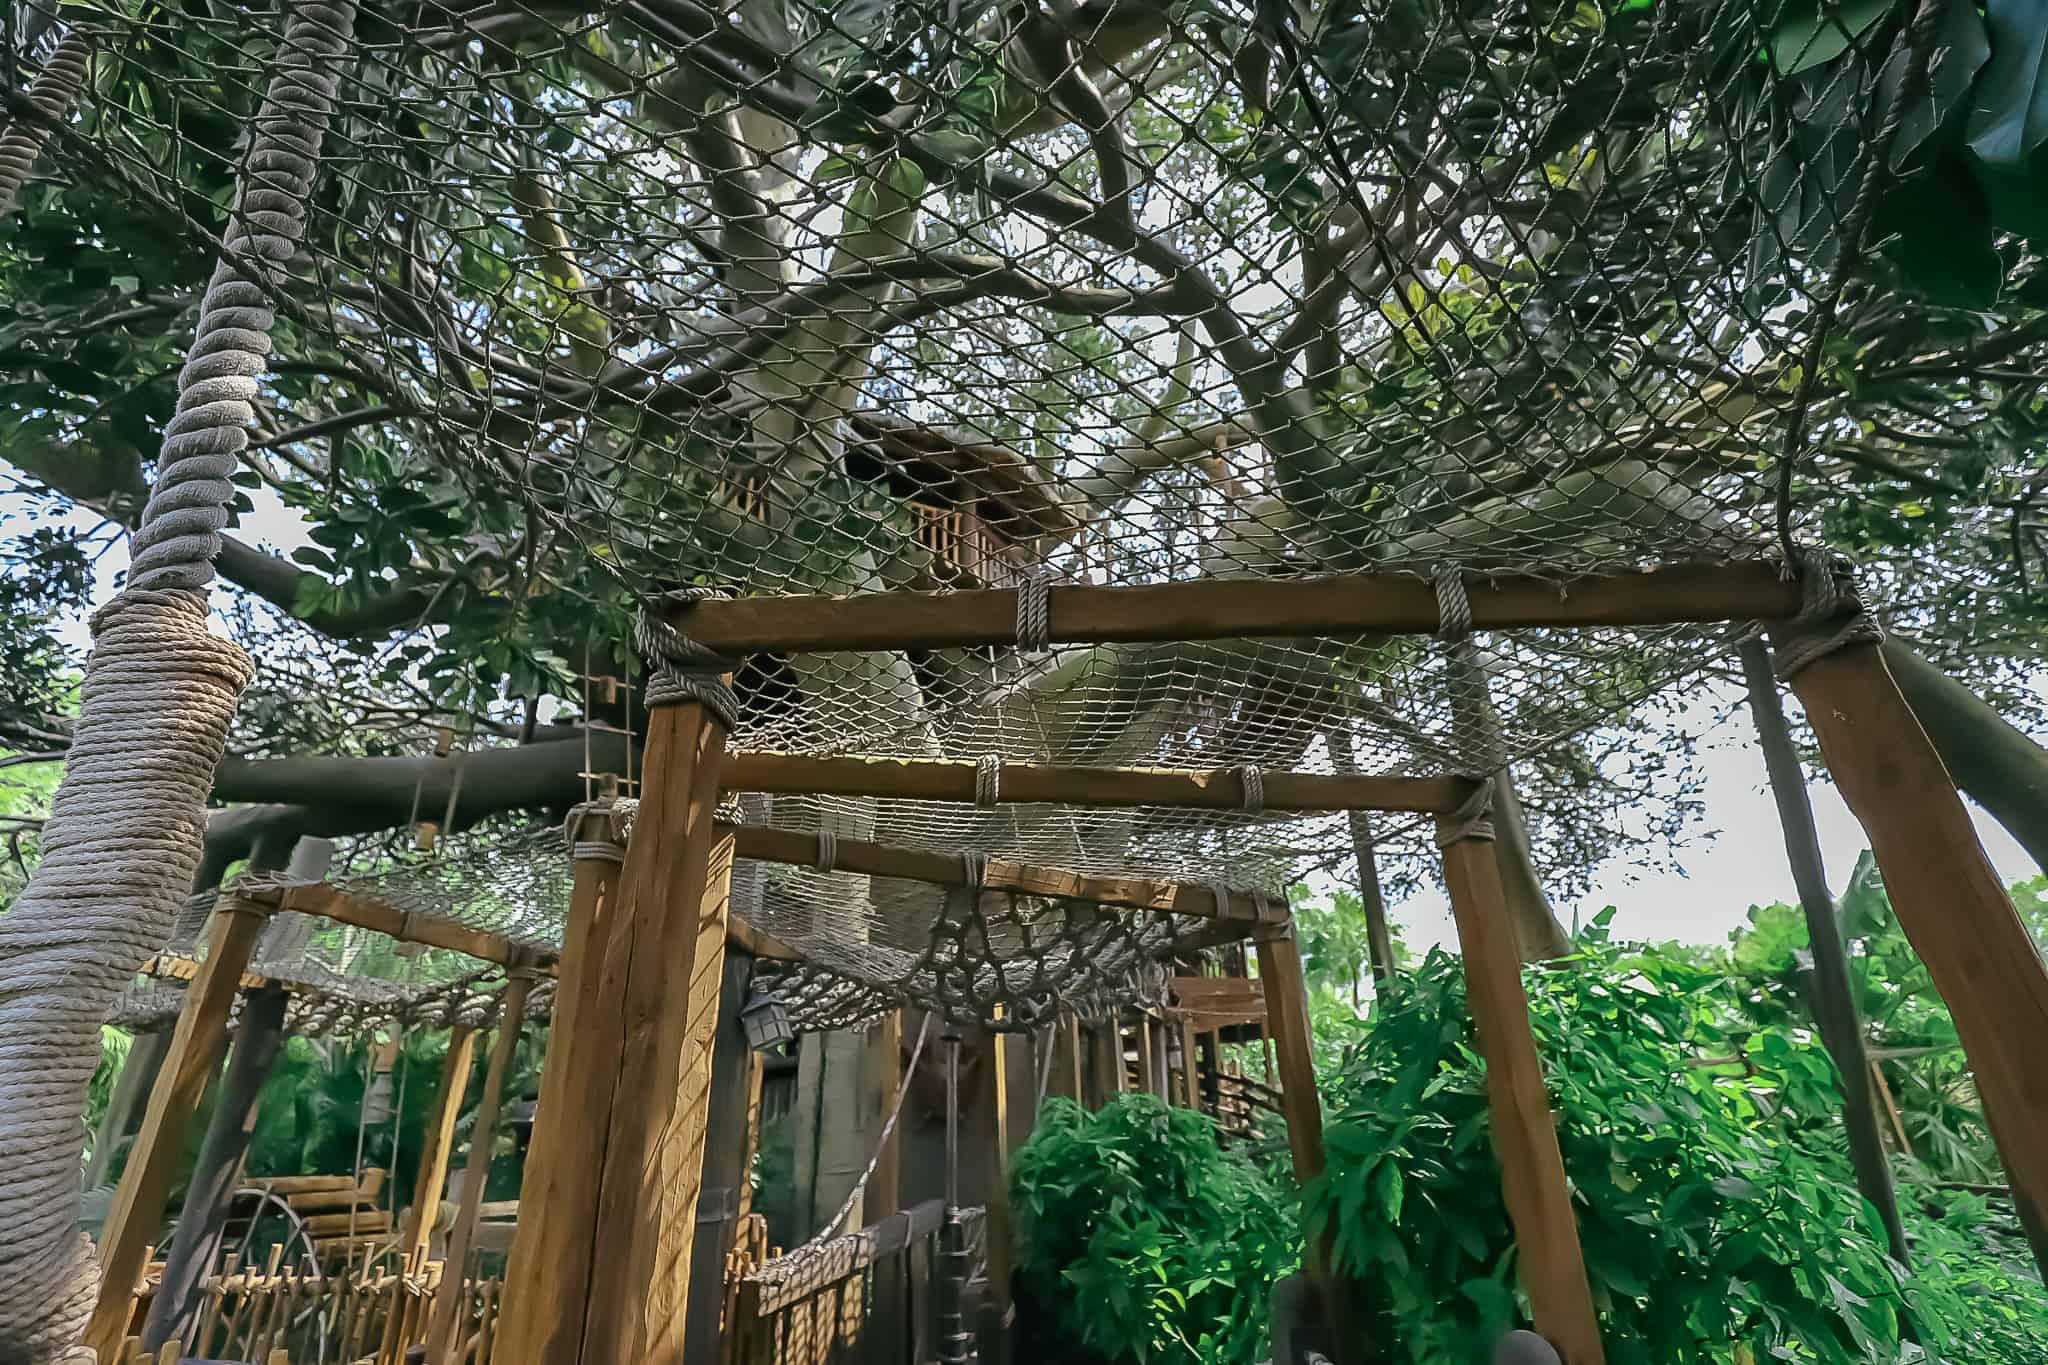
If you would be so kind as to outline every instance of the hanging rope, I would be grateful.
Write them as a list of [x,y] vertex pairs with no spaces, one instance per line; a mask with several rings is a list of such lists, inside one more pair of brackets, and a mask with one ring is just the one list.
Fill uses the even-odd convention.
[[49,137],[68,118],[84,86],[89,71],[93,42],[91,30],[79,24],[65,34],[30,86],[26,96],[29,112],[0,126],[0,218],[10,213]]
[[96,1297],[97,1277],[89,1240],[78,1230],[80,1108],[98,1057],[100,1018],[150,954],[163,943],[191,886],[204,831],[204,806],[250,661],[240,649],[208,633],[205,595],[253,410],[257,377],[266,367],[272,314],[255,276],[283,269],[301,240],[320,149],[335,102],[337,70],[354,25],[352,3],[300,3],[289,16],[253,126],[220,261],[207,289],[157,466],[157,483],[134,536],[129,586],[93,618],[94,645],[66,769],[44,832],[42,863],[0,928],[0,1170],[0,1359],[41,1363],[83,1356],[76,1343]]
[[903,1069],[901,1080],[869,1161],[837,1211],[811,1239],[788,1254],[790,1258],[801,1257],[813,1252],[838,1235],[847,1222],[888,1146],[912,1083],[930,1031],[932,1016],[928,1011],[924,1017],[908,1063]]

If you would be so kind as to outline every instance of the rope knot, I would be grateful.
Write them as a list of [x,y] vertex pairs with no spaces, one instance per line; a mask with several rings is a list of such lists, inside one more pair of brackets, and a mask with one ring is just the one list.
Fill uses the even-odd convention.
[[979,807],[993,807],[999,803],[1002,756],[997,753],[986,753],[979,756],[976,761],[974,803]]
[[1881,644],[1885,632],[1868,615],[1845,565],[1823,551],[1808,547],[1795,547],[1782,571],[1797,578],[1801,589],[1801,606],[1784,628],[1773,633],[1776,674],[1780,681],[1788,681],[1807,666],[1843,648],[1859,644]]
[[[737,666],[735,662],[690,638],[658,612],[643,607],[635,627],[635,645],[652,666],[644,697],[649,707],[693,701],[701,703],[715,715],[728,732],[739,727],[739,700],[726,678]],[[727,595],[722,588],[694,585],[663,593],[660,600],[685,605]]]
[[1478,780],[1467,796],[1453,812],[1439,816],[1435,839],[1438,849],[1446,849],[1463,840],[1492,841],[1496,836],[1490,817],[1495,789],[1491,780]]
[[1262,770],[1256,764],[1244,764],[1235,769],[1242,786],[1242,808],[1244,812],[1255,815],[1264,813],[1266,807]]
[[1036,572],[1020,581],[1016,591],[1016,622],[1015,626],[1016,648],[1020,653],[1033,654],[1045,652],[1050,646],[1049,599],[1050,581],[1040,573]]

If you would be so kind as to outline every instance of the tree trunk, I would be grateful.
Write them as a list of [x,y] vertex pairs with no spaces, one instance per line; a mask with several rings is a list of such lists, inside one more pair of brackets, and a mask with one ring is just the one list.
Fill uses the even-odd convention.
[[1812,959],[1813,1013],[1824,1043],[1837,1068],[1844,1102],[1843,1117],[1858,1187],[1881,1216],[1890,1254],[1903,1265],[1909,1264],[1907,1244],[1898,1213],[1892,1173],[1885,1154],[1871,1089],[1869,1060],[1832,895],[1828,889],[1804,777],[1791,737],[1768,653],[1761,641],[1751,640],[1739,649],[1752,712],[1780,817],[1788,857],[1809,932]]
[[1889,639],[1881,646],[1885,662],[1957,787],[1983,807],[2024,849],[2048,873],[2048,752],[2008,722],[1978,696],[1897,639]]
[[[1366,919],[1367,943],[1370,970],[1376,983],[1384,983],[1391,978],[1393,967],[1391,939],[1384,896],[1377,869],[1375,842],[1369,811],[1354,810],[1347,813],[1349,830],[1357,867],[1359,895]],[[1341,775],[1355,774],[1358,770],[1349,731],[1339,727],[1328,731],[1328,741],[1333,771]],[[1357,998],[1357,984],[1354,979],[1354,1005]]]

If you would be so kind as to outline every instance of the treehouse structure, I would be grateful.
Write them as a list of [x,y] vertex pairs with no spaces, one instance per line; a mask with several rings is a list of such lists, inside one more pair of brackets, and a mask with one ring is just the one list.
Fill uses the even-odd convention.
[[[699,1365],[723,1324],[731,1360],[812,1360],[822,1332],[884,1320],[918,1362],[1004,1351],[1010,1239],[1001,1193],[1018,1063],[1096,1095],[1142,1081],[1199,1103],[1200,1035],[1257,1022],[1270,1043],[1293,1172],[1309,1182],[1325,1164],[1300,956],[1285,890],[1316,870],[1398,856],[1449,888],[1527,1319],[1569,1365],[1605,1354],[1522,982],[1522,962],[1571,950],[1544,897],[1515,780],[1540,757],[1743,650],[1790,682],[1958,1028],[2029,1232],[2048,1253],[2048,976],[1877,648],[1886,582],[1825,552],[1846,434],[1876,431],[1825,346],[1864,296],[1844,288],[1893,160],[1845,153],[1823,118],[1896,136],[1939,85],[1928,25],[1869,15],[1814,60],[1784,58],[1776,5],[1363,4],[1300,16],[1107,0],[1067,6],[828,6],[781,0],[359,9],[351,0],[288,0],[277,8],[35,9],[34,83],[0,138],[4,205],[40,163],[44,203],[98,186],[205,268],[146,302],[193,328],[126,585],[105,610],[38,877],[0,927],[0,1040],[0,1177],[19,1216],[0,1237],[0,1346],[54,1361],[76,1341],[120,1356],[172,1158],[245,970],[272,914],[321,915],[476,958],[511,1021],[553,980],[550,1036],[503,1285],[475,1294],[451,1245],[424,1344],[437,1361],[487,1352],[495,1365]],[[645,723],[618,783],[533,800],[569,816],[567,847],[498,857],[533,869],[505,905],[445,876],[432,892],[257,877],[222,896],[95,1262],[76,1237],[76,1117],[101,1019],[171,933],[249,659],[207,628],[214,572],[293,584],[292,609],[387,589],[429,635],[474,594],[560,634],[559,656],[627,646],[644,662]],[[853,1030],[916,1013],[947,1080],[951,1173],[978,1163],[989,1199],[901,1209],[767,1258],[739,1200],[757,1072],[746,1025],[771,1038],[794,1028]],[[298,570],[225,533],[240,476],[277,481],[333,542]],[[1339,1365],[1361,1358],[1377,1307],[1322,1239],[1302,1249]],[[1256,963],[1228,987],[1188,981],[1187,961],[1229,944]],[[411,580],[430,534],[462,546],[442,583]],[[913,1079],[896,1050],[870,1097],[898,1112]],[[985,1141],[961,1146],[966,1056]],[[414,1333],[400,1310],[378,1340],[386,1355]],[[420,1275],[417,1213],[396,1276]]]

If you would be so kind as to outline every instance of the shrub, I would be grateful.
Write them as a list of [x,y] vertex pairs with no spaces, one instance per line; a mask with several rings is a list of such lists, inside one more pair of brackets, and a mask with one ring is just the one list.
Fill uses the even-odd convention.
[[1264,1357],[1267,1300],[1273,1283],[1300,1260],[1296,1213],[1274,1182],[1242,1157],[1219,1148],[1210,1120],[1194,1111],[1166,1107],[1155,1095],[1123,1095],[1094,1114],[1063,1098],[1047,1100],[1034,1133],[1014,1159],[1011,1179],[1020,1319],[1045,1332],[1044,1343],[1068,1360],[1077,1341],[1111,1362],[1199,1362],[1203,1365],[1246,1365]]

